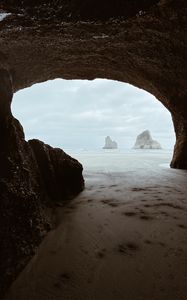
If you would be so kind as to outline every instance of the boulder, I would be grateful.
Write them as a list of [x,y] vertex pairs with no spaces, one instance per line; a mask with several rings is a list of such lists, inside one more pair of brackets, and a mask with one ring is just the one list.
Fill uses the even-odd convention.
[[67,154],[60,148],[54,148],[36,139],[34,139],[28,141],[28,142],[32,149],[35,158],[37,163],[37,167],[40,175],[42,189],[44,190],[51,204],[52,203],[61,202],[68,199],[72,198],[80,192],[84,187],[84,182],[82,174],[83,168],[81,164],[78,161]]

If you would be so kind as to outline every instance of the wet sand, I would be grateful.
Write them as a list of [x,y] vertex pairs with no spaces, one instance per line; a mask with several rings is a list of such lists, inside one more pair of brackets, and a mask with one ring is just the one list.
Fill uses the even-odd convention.
[[64,208],[59,207],[56,212],[58,225],[56,229],[50,232],[41,245],[36,256],[32,260],[12,286],[6,300],[119,300],[187,300],[187,294],[187,175],[186,171],[173,170],[154,165],[151,161],[147,161],[135,170],[134,166],[123,172],[86,172],[86,189],[75,199]]

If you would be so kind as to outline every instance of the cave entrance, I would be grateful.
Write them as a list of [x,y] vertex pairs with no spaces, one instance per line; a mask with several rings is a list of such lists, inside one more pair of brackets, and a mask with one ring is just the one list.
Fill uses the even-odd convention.
[[[147,92],[130,85],[121,82],[103,79],[97,79],[92,81],[84,80],[69,80],[57,79],[33,85],[32,87],[21,90],[14,95],[14,99],[12,107],[13,113],[21,122],[24,128],[27,139],[37,138],[52,146],[61,148],[84,164],[84,169],[89,169],[101,171],[121,171],[127,168],[127,160],[131,161],[130,165],[136,167],[144,165],[145,168],[148,164],[143,162],[149,158],[150,162],[155,161],[155,158],[160,157],[160,164],[169,165],[172,155],[172,151],[175,139],[172,121],[169,111],[153,96]],[[137,136],[146,130],[149,130],[153,138],[161,144],[162,149],[158,150],[152,149],[132,150],[136,140]],[[117,141],[118,149],[103,150],[106,135]],[[138,148],[143,148],[141,144]]]
[[[150,245],[158,246],[158,237],[170,237],[166,242],[164,238],[159,240],[160,252],[168,242],[168,249],[172,248],[173,234],[173,220],[181,219],[180,227],[184,233],[186,215],[181,216],[181,212],[185,211],[186,173],[163,168],[160,164],[171,160],[172,148],[170,131],[173,135],[171,118],[167,110],[149,94],[125,84],[98,79],[94,81],[67,81],[57,80],[39,84],[15,94],[13,104],[13,113],[25,127],[26,139],[38,138],[51,145],[62,148],[83,163],[85,169],[86,189],[82,175],[82,169],[79,163],[67,156],[60,150],[49,147],[37,141],[25,143],[21,128],[16,120],[10,116],[10,128],[14,133],[17,149],[8,148],[8,167],[10,162],[9,153],[13,155],[14,168],[10,168],[10,173],[13,179],[8,197],[5,192],[4,205],[10,214],[2,214],[4,221],[3,231],[12,243],[5,244],[4,248],[14,262],[14,253],[20,254],[26,243],[31,254],[29,246],[40,242],[45,228],[51,228],[48,220],[54,218],[59,225],[47,239],[48,247],[40,248],[33,265],[31,263],[18,279],[19,292],[24,290],[25,295],[30,295],[31,287],[25,283],[32,282],[37,286],[35,299],[40,299],[41,293],[40,285],[44,287],[44,295],[46,299],[45,287],[51,285],[51,278],[58,278],[59,274],[69,274],[61,277],[70,279],[77,265],[81,265],[75,286],[81,286],[84,291],[86,281],[96,268],[102,266],[97,262],[106,255],[114,253],[113,274],[118,274],[118,278],[128,278],[128,271],[117,273],[120,266],[124,264],[124,255],[133,256],[136,250],[139,256],[136,261],[141,262],[139,266],[141,273],[135,282],[139,282],[142,277],[142,259],[146,250],[150,255],[144,265],[149,265],[153,253]],[[138,134],[148,128],[153,137],[161,143],[163,150],[145,149],[132,149]],[[102,149],[107,134],[118,143],[119,149]],[[52,216],[43,215],[46,204],[55,209],[56,215]],[[169,276],[171,269],[166,265],[161,264],[159,273]],[[52,282],[52,290],[48,293],[59,296],[56,292],[61,290]],[[4,251],[5,271],[9,265],[10,259]],[[12,215],[15,229],[12,236],[12,225],[8,216]],[[89,272],[82,276],[85,263],[89,268]],[[108,260],[106,260],[104,278],[108,273]],[[139,274],[135,268],[132,274],[134,285],[134,274]],[[17,294],[16,281],[12,292]],[[26,235],[18,234],[23,231],[23,223]],[[70,292],[75,292],[70,282]],[[29,286],[29,290],[19,288]],[[86,249],[89,244],[94,246]],[[72,196],[76,198],[69,202]],[[155,282],[155,277],[153,277],[153,287]],[[93,291],[96,283],[93,282]],[[9,146],[10,138],[6,144]],[[21,298],[13,296],[12,299]],[[163,258],[165,252],[161,252]],[[155,268],[154,263],[151,268]]]

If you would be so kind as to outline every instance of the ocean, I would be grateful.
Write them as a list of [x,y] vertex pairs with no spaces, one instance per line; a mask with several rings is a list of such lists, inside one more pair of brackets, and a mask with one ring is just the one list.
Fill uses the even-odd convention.
[[89,172],[99,172],[103,173],[114,172],[121,172],[144,169],[155,168],[169,168],[173,153],[172,150],[128,150],[130,149],[124,150],[117,149],[111,150],[103,150],[105,149],[90,151],[92,150],[84,150],[84,149],[76,151],[68,149],[70,150],[65,151],[70,155],[78,160],[82,164],[84,169],[84,173]]

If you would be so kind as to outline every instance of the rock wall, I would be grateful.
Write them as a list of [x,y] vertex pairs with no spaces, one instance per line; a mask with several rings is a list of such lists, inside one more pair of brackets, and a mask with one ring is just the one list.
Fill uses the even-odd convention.
[[40,242],[52,225],[50,217],[46,212],[46,207],[52,207],[58,202],[62,203],[66,200],[78,194],[84,188],[84,180],[82,176],[82,167],[80,163],[69,156],[60,149],[55,149],[37,140],[26,142],[24,138],[24,133],[21,124],[12,116],[10,108],[13,93],[11,78],[6,70],[0,70],[0,135],[1,139],[0,156],[0,216],[0,271],[1,275],[0,286],[0,297],[4,293],[10,284],[32,256]]
[[176,145],[175,143],[173,158],[170,165],[172,168],[183,169],[187,169],[187,114],[185,112],[178,114],[179,113],[173,114],[173,121],[176,134]]
[[106,20],[112,17],[126,17],[133,16],[141,10],[145,10],[154,4],[158,3],[159,0],[110,0],[102,0],[102,2],[98,0],[88,0],[84,1],[80,0],[75,0],[71,1],[67,0],[31,0],[1,0],[1,8],[8,8],[11,10],[15,11],[18,9],[26,9],[30,15],[38,15],[38,7],[39,9],[39,17],[48,17],[52,13],[61,20],[62,19],[74,21],[75,20]]

